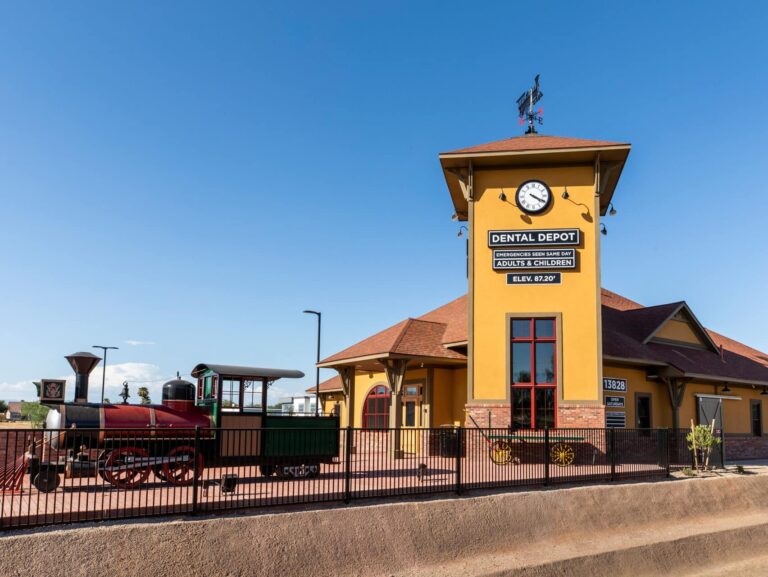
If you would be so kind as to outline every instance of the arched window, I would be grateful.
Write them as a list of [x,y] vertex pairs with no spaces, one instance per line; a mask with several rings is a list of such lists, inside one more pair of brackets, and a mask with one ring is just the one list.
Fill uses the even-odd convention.
[[383,385],[380,385],[373,388],[366,397],[363,409],[363,429],[386,429],[389,425],[390,392],[389,388]]

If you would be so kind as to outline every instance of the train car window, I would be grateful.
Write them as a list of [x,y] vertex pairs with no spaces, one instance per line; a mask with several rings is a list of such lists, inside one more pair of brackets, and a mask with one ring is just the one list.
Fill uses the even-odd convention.
[[197,399],[201,401],[204,397],[203,396],[203,381],[204,381],[202,377],[199,377],[197,381]]
[[240,380],[227,379],[223,379],[222,384],[222,410],[229,411],[237,411],[242,407],[240,385]]
[[259,410],[261,403],[261,381],[247,380],[243,381],[244,385],[243,404],[244,409]]

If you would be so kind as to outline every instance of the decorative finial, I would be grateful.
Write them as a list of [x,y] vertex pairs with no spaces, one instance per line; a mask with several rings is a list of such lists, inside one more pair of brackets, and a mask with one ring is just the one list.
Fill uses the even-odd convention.
[[119,395],[123,400],[123,404],[127,404],[127,400],[130,396],[128,389],[128,383],[129,382],[125,381],[123,383],[123,387],[122,391]]
[[525,92],[518,98],[517,102],[519,113],[520,124],[523,125],[527,122],[527,128],[524,134],[536,134],[535,123],[543,124],[543,107],[536,111],[532,108],[540,101],[543,95],[539,87],[539,81],[540,75],[536,75],[534,85],[531,89]]

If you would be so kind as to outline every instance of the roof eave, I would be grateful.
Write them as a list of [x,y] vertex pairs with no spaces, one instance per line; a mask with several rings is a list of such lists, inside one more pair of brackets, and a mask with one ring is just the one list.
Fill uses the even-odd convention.
[[319,368],[332,368],[344,366],[356,366],[362,363],[374,362],[385,359],[405,359],[416,362],[430,362],[438,361],[443,364],[464,364],[467,362],[466,358],[445,357],[424,355],[414,355],[395,353],[380,353],[376,354],[329,361],[322,361],[316,365]]
[[685,377],[700,381],[711,381],[730,384],[743,385],[768,386],[768,380],[752,380],[713,375],[700,374],[696,373],[686,373]]
[[463,194],[459,179],[454,171],[463,169],[468,170],[471,165],[473,171],[492,168],[538,165],[575,164],[594,164],[600,157],[601,169],[601,180],[600,207],[601,215],[605,215],[622,172],[631,147],[629,143],[619,143],[611,145],[514,151],[475,152],[446,152],[438,155],[459,222],[468,219],[468,201]]

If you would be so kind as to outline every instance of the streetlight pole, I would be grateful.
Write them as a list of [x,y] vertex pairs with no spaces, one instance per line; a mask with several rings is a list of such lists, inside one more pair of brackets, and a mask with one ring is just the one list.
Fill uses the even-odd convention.
[[105,375],[107,363],[107,350],[117,350],[120,347],[95,345],[91,348],[98,348],[103,350],[103,356],[104,354],[103,363],[102,385],[101,396],[101,403],[104,404],[105,384]]
[[321,312],[310,310],[304,310],[303,313],[308,314],[312,314],[317,316],[317,345],[316,366],[316,388],[315,386],[316,399],[315,416],[319,416],[320,390],[319,391],[320,377],[320,369],[317,365],[320,361],[321,349]]

